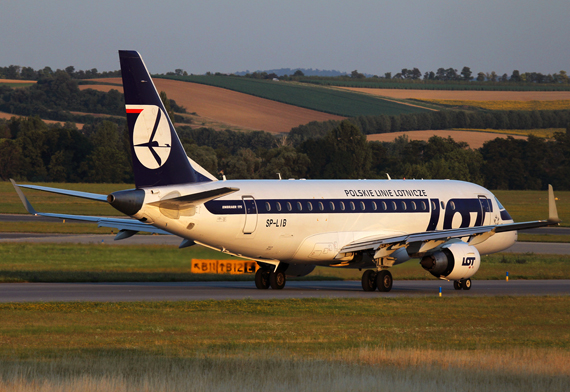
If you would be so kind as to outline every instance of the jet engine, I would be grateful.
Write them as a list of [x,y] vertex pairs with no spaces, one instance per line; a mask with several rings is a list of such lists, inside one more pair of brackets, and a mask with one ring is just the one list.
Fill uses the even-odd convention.
[[471,246],[464,242],[456,242],[444,245],[440,250],[432,254],[424,256],[420,262],[423,268],[429,272],[435,277],[442,278],[449,280],[461,280],[469,278],[475,274],[479,268],[481,260],[479,252],[475,247]]

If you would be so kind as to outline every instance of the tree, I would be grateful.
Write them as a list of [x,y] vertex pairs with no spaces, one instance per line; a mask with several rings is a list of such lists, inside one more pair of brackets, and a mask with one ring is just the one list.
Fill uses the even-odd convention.
[[299,69],[294,72],[293,76],[297,77],[301,77],[305,76],[302,70]]
[[462,78],[465,81],[470,81],[474,78],[470,75],[472,75],[472,72],[469,67],[465,66],[462,70],[461,72]]
[[361,73],[360,74],[357,70],[353,70],[351,74],[351,78],[361,79],[365,78],[365,75]]
[[330,147],[329,159],[323,173],[325,178],[345,178],[360,179],[365,178],[369,170],[371,159],[367,140],[364,134],[348,120],[344,120],[324,138],[324,142]]
[[514,70],[510,78],[510,81],[513,82],[520,82],[521,80],[520,72],[518,70]]
[[127,175],[128,166],[127,159],[122,148],[122,141],[118,131],[117,125],[108,121],[103,121],[97,128],[90,140],[94,146],[93,150],[86,160],[86,167],[83,168],[87,173],[87,181],[99,183],[104,182],[120,182],[124,181]]
[[391,79],[392,75],[391,72],[387,72],[384,74],[384,78],[387,79]]
[[476,80],[480,82],[481,82],[485,81],[486,77],[485,73],[484,72],[480,72],[477,74],[477,78]]
[[277,173],[280,173],[282,178],[304,178],[307,173],[307,169],[311,166],[311,162],[309,158],[306,154],[299,152],[294,148],[290,146],[283,146],[269,150],[265,156],[265,165],[260,171],[260,178],[273,179],[277,178]]
[[174,111],[172,110],[171,106],[170,101],[167,96],[167,94],[163,91],[161,91],[160,94],[161,101],[162,101],[165,108],[169,117],[170,117],[171,121],[174,121],[175,117]]

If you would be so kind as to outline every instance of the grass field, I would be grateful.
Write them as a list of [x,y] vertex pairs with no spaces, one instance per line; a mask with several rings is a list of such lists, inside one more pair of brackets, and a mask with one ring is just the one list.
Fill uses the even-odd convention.
[[346,87],[335,87],[340,89],[384,97],[399,99],[412,99],[416,100],[427,99],[452,100],[487,101],[537,101],[566,100],[570,100],[570,91],[497,91],[439,90],[405,89],[388,89],[368,88]]
[[[235,275],[195,274],[191,273],[191,259],[232,259],[231,256],[198,246],[180,250],[174,246],[148,246],[134,245],[112,246],[104,244],[61,244],[15,243],[0,243],[0,282],[74,282],[159,281],[163,282],[176,281],[253,280],[253,275]],[[508,270],[510,279],[570,279],[570,255],[496,254],[483,257],[481,266],[474,279],[488,279],[503,280]],[[361,280],[362,272],[355,269],[344,269],[317,267],[315,271],[301,279],[314,280]],[[391,268],[395,280],[430,280],[435,278],[420,267],[416,259]]]
[[375,97],[335,89],[331,89],[308,85],[226,76],[203,76],[169,77],[165,78],[209,85],[231,90],[304,108],[342,116],[377,115],[385,114],[394,115],[405,113],[414,113],[426,111],[421,108],[400,104],[396,102],[383,100]]
[[[260,130],[275,133],[285,133],[290,131],[293,127],[313,121],[341,120],[343,117],[298,107],[213,86],[167,79],[153,79],[158,91],[165,91],[170,99],[174,99],[178,104],[186,108],[188,113],[196,113],[191,118],[195,126],[205,126],[217,129],[231,129],[239,131]],[[101,85],[90,85],[80,86],[80,88],[92,88],[102,91],[108,91],[117,87],[122,93],[122,87],[105,84]],[[117,84],[123,83],[120,78],[98,79],[99,82]]]
[[448,100],[426,99],[421,100],[422,101],[443,106],[444,107],[465,107],[479,109],[503,111],[517,111],[566,110],[570,108],[570,100],[540,101],[484,101],[462,100]]
[[324,80],[312,79],[303,79],[303,83],[325,86],[332,86],[358,88],[381,89],[401,89],[424,90],[444,90],[491,91],[570,91],[570,85],[552,84],[530,84],[526,85],[506,83],[486,83],[466,82],[462,83],[444,82],[419,81],[415,82],[403,81],[386,81],[376,82],[368,80],[361,81],[351,80],[338,80],[330,79]]
[[187,390],[356,391],[384,388],[397,391],[486,390],[517,391],[566,391],[570,381],[570,297],[469,297],[441,298],[434,297],[391,299],[317,299],[120,303],[54,303],[0,304],[0,389],[8,391],[25,390],[106,390],[121,391],[132,390],[155,391]]
[[500,132],[494,133],[481,130],[460,130],[455,129],[451,130],[427,130],[411,131],[393,132],[367,135],[367,140],[371,141],[392,142],[403,135],[410,140],[415,140],[428,141],[431,137],[436,136],[443,138],[451,137],[454,141],[467,143],[471,149],[481,148],[488,141],[498,138],[505,138],[509,136],[520,139],[525,139],[525,136],[517,135],[507,135],[506,132],[502,134]]
[[533,129],[506,129],[502,130],[492,129],[485,129],[463,128],[455,128],[452,130],[458,131],[481,132],[488,133],[492,133],[504,135],[527,136],[532,135],[545,138],[552,138],[555,132],[565,132],[565,128],[555,128]]

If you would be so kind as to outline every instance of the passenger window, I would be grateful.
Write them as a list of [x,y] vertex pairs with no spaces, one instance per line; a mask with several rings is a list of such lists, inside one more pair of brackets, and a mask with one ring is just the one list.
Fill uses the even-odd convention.
[[403,211],[407,210],[407,205],[405,201],[402,201],[401,204],[402,210],[405,210]]
[[451,210],[454,211],[455,209],[455,205],[453,201],[451,201],[450,204]]
[[340,210],[344,211],[345,209],[344,201],[343,203],[341,200],[340,205]]
[[353,212],[355,209],[355,205],[351,200],[350,204],[350,208]]
[[308,211],[312,211],[313,209],[312,203],[311,202],[307,202],[307,207]]
[[365,209],[365,204],[362,200],[360,203],[360,208],[363,212]]
[[436,210],[437,208],[437,206],[435,202],[433,201],[431,201],[432,206],[432,210]]
[[382,210],[385,211],[387,210],[387,206],[385,202],[383,201],[381,202]]
[[296,204],[297,208],[298,211],[302,211],[303,207],[302,208],[302,204],[301,202],[297,202]]
[[336,210],[335,209],[335,206],[333,202],[331,201],[329,202],[329,206],[331,210],[332,211]]
[[395,201],[393,201],[391,202],[392,208],[392,210],[395,211],[397,210],[397,205]]
[[288,202],[286,203],[287,209],[288,211],[292,211],[292,206],[290,202]]
[[445,208],[443,201],[441,201],[441,209],[444,210]]
[[271,206],[269,202],[266,202],[265,204],[266,210],[267,212],[271,211]]
[[325,210],[324,209],[324,206],[322,202],[318,202],[320,212],[321,211]]
[[423,201],[421,202],[422,208],[422,210],[425,211],[427,207],[425,202]]
[[276,209],[277,211],[281,211],[281,206],[280,202],[276,202]]
[[411,209],[414,211],[416,211],[417,207],[415,202],[413,200],[411,203]]
[[375,212],[377,209],[377,205],[375,201],[372,201],[372,207]]

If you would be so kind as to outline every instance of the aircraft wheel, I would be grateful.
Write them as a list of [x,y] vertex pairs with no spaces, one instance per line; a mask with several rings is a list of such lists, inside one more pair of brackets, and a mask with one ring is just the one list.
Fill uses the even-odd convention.
[[375,291],[377,286],[376,285],[376,271],[372,270],[367,270],[363,273],[362,278],[362,287],[364,291]]
[[471,279],[466,279],[462,281],[461,285],[464,291],[465,290],[470,290],[471,288]]
[[462,289],[462,285],[460,281],[455,280],[453,283],[453,286],[455,290],[460,290]]
[[268,289],[270,284],[269,279],[270,272],[261,268],[256,271],[255,278],[255,284],[258,290],[259,289]]
[[279,290],[284,288],[286,283],[286,277],[284,272],[278,271],[276,272],[271,272],[269,276],[269,281],[272,288],[272,289],[276,289]]
[[379,291],[384,292],[388,292],[392,289],[393,280],[392,276],[390,272],[386,270],[382,270],[377,273],[376,278],[376,284],[377,286]]

